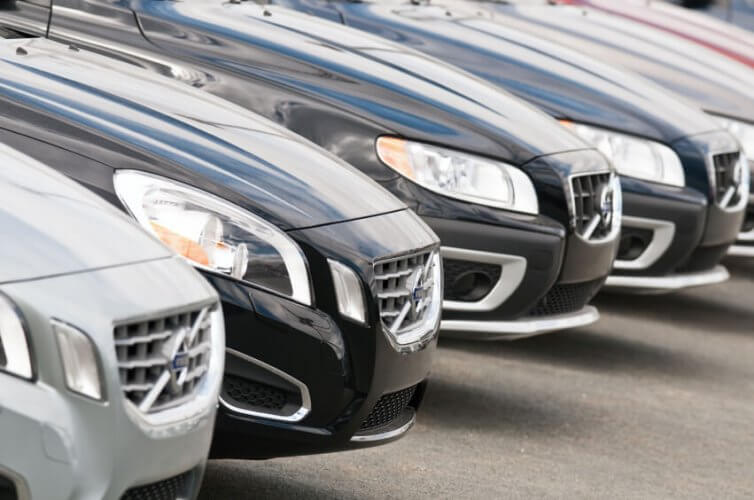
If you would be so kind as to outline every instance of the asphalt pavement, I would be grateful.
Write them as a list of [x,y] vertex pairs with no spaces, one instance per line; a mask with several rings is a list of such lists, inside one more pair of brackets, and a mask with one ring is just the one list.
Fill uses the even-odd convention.
[[754,262],[727,261],[733,277],[727,284],[663,296],[599,296],[596,302],[602,313],[602,321],[591,327],[507,343],[442,340],[426,398],[414,430],[402,440],[383,447],[344,453],[253,462],[211,461],[200,499],[345,498],[754,498]]

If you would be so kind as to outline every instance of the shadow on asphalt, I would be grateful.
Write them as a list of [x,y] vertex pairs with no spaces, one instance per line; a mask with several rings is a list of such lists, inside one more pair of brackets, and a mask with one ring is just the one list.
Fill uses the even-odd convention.
[[[734,279],[747,279],[750,281],[754,281],[754,258],[737,258],[729,258],[725,260],[724,265],[727,267]],[[752,295],[752,300],[754,303],[754,295]]]
[[597,333],[581,330],[570,330],[509,342],[477,342],[452,339],[443,339],[439,345],[443,348],[458,349],[485,356],[523,359],[558,366],[567,366],[575,369],[600,372],[618,372],[642,374],[658,374],[682,377],[700,377],[715,367],[711,366],[706,362],[662,346],[660,341],[651,344],[644,341],[615,336],[608,329]]
[[715,287],[705,290],[701,290],[657,296],[642,295],[630,296],[615,294],[603,294],[597,297],[594,304],[602,311],[625,316],[640,317],[654,321],[671,323],[675,326],[718,334],[739,334],[754,337],[754,293],[741,297],[735,297],[736,303],[732,302],[732,297],[715,295]]
[[[329,500],[334,498],[347,500],[359,498],[353,494],[349,495],[342,491],[337,491],[333,488],[321,488],[293,477],[285,473],[291,469],[272,467],[253,467],[253,462],[225,460],[220,461],[214,460],[209,462],[200,495],[198,500],[223,500],[252,498],[256,500],[273,499],[286,499]],[[265,465],[272,463],[268,461]]]
[[[549,398],[545,401],[534,392],[528,391],[523,392],[513,384],[506,384],[504,375],[500,377],[499,385],[493,382],[493,387],[481,385],[478,380],[468,379],[461,381],[444,377],[442,373],[437,373],[431,377],[427,392],[421,412],[421,423],[428,426],[459,430],[463,432],[472,431],[501,434],[528,435],[538,434],[547,435],[570,433],[578,434],[583,431],[582,427],[587,424],[582,411],[576,411],[572,408],[579,400],[572,401]],[[488,378],[485,383],[491,383]],[[574,415],[581,415],[574,419]]]

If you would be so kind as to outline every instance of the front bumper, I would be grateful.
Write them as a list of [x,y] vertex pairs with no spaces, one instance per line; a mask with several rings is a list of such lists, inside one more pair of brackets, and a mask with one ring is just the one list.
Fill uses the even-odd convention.
[[606,285],[610,290],[638,293],[663,293],[672,292],[688,288],[718,284],[727,281],[730,276],[725,267],[719,265],[711,269],[702,271],[656,277],[640,276],[621,276],[611,275],[607,280]]
[[[211,453],[211,457],[255,459],[330,452],[383,444],[399,438],[412,427],[414,412],[419,408],[436,347],[436,330],[412,352],[399,352],[391,343],[379,319],[374,291],[366,288],[369,325],[359,324],[343,319],[338,313],[327,259],[339,260],[358,270],[365,283],[370,283],[374,261],[389,256],[437,246],[437,237],[408,210],[377,217],[291,232],[306,254],[315,287],[316,309],[216,276],[209,277],[223,300],[228,338],[225,381]],[[365,430],[365,424],[379,406],[392,399],[401,401],[404,411],[383,425]]]
[[595,307],[587,306],[579,311],[539,318],[525,318],[517,320],[507,321],[486,322],[470,320],[443,320],[442,327],[444,336],[477,340],[515,340],[561,330],[583,327],[593,324],[599,320],[599,313]]
[[[17,303],[27,320],[38,371],[37,380],[26,381],[0,373],[3,396],[0,406],[0,473],[14,482],[21,499],[44,499],[119,500],[127,490],[159,488],[169,482],[185,499],[195,498],[198,493],[213,432],[216,398],[220,382],[224,336],[217,335],[212,342],[213,356],[209,371],[201,390],[207,402],[199,412],[146,429],[129,415],[116,367],[113,324],[126,318],[143,318],[218,301],[213,291],[194,271],[177,259],[171,258],[30,282],[3,285],[2,290]],[[97,348],[103,371],[106,402],[95,401],[73,394],[65,386],[59,353],[49,318],[63,319],[90,335]],[[76,292],[76,301],[67,300],[72,291]]]
[[[666,293],[693,287],[716,284],[728,279],[728,272],[718,265],[729,245],[733,240],[741,223],[741,214],[724,211],[717,206],[709,205],[705,196],[692,188],[670,188],[630,178],[623,178],[624,209],[622,246],[613,271],[606,281],[605,289],[620,292],[647,293]],[[643,251],[635,253],[627,259],[627,237],[643,238]]]

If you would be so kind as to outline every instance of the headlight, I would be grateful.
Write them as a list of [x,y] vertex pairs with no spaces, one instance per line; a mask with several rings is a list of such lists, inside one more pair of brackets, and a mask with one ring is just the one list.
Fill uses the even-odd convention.
[[613,163],[619,174],[658,183],[681,187],[685,186],[685,173],[679,157],[672,149],[660,143],[568,121],[560,121],[584,140],[599,150]]
[[72,326],[54,319],[51,326],[56,334],[65,377],[66,385],[71,391],[96,400],[103,400],[103,391],[98,359],[95,346],[86,334]]
[[230,203],[197,189],[166,179],[135,171],[117,171],[114,181],[115,189],[122,202],[139,223],[177,253],[199,268],[229,276],[252,285],[274,292],[306,305],[312,305],[309,273],[305,257],[296,243],[282,231],[258,217]]
[[740,121],[718,116],[713,117],[740,142],[745,155],[750,162],[754,162],[754,125],[753,125]]
[[538,201],[535,189],[529,177],[518,168],[499,162],[460,152],[392,137],[379,137],[376,144],[378,156],[385,164],[416,183],[430,190],[449,197],[471,202],[524,213],[535,214],[539,212]]
[[22,378],[29,379],[33,377],[32,363],[25,322],[20,312],[12,301],[0,292],[0,370]]

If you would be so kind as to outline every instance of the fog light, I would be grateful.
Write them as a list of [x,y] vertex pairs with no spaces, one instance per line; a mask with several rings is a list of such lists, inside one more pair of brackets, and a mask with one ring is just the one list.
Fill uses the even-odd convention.
[[103,395],[97,356],[95,348],[88,336],[79,330],[65,323],[53,319],[52,327],[57,337],[67,386],[71,391],[96,400],[101,400]]
[[653,235],[653,231],[628,228],[624,228],[621,237],[617,259],[623,261],[630,261],[638,259],[644,253],[651,242]]
[[450,285],[450,289],[448,295],[452,296],[454,300],[468,301],[470,302],[477,301],[489,294],[494,284],[493,279],[485,273],[472,271],[458,275]]
[[360,323],[366,323],[366,309],[364,296],[361,281],[354,271],[342,263],[329,259],[328,261],[335,289],[338,306],[340,314],[347,318]]

